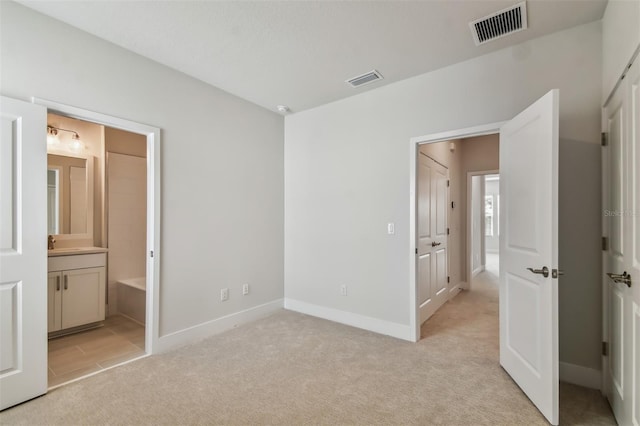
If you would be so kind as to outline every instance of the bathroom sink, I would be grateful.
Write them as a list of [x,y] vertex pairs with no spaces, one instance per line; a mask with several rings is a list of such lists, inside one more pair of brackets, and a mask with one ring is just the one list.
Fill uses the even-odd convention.
[[100,253],[108,251],[107,249],[98,247],[70,247],[68,248],[56,248],[48,251],[48,256],[61,256],[75,254],[83,254]]

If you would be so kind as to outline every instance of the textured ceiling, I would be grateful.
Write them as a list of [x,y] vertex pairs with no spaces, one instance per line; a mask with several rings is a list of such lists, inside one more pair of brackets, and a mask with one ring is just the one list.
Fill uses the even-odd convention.
[[[294,113],[455,63],[537,37],[602,18],[607,0],[528,0],[528,29],[476,48],[470,33],[468,22],[517,3],[518,1],[489,0],[445,1],[233,1],[87,1],[42,1],[20,0],[22,4],[274,111],[277,104],[288,105]],[[345,84],[344,80],[376,68],[385,76],[383,81],[355,89]]]

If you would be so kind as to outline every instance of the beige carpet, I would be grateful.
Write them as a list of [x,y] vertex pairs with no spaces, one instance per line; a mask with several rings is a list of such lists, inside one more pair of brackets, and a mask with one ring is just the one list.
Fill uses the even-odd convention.
[[[497,289],[481,281],[473,291],[462,293],[442,308],[423,328],[424,340],[414,344],[291,312],[285,311],[176,351],[144,359],[57,389],[42,397],[0,413],[0,424],[54,424],[67,425],[110,424],[115,425],[138,424],[255,424],[296,425],[310,424],[443,425],[545,425],[546,421],[498,364]],[[598,392],[564,384],[561,388],[561,425],[615,424],[607,405]]]

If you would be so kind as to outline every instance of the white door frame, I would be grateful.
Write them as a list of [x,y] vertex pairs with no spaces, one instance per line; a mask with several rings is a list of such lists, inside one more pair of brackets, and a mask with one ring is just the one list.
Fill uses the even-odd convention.
[[[155,127],[99,113],[39,98],[33,97],[32,102],[46,107],[49,113],[54,113],[72,118],[86,121],[146,136],[147,156],[147,244],[146,267],[146,313],[145,336],[145,351],[147,356],[157,352],[159,347],[159,293],[160,271],[160,236],[161,232],[160,225],[161,170],[160,147],[160,129]],[[42,144],[46,144],[45,139]]]
[[409,296],[410,327],[413,331],[412,341],[417,342],[420,338],[420,327],[417,288],[416,247],[417,249],[417,228],[416,224],[417,216],[416,212],[417,206],[416,187],[417,189],[417,154],[420,144],[436,143],[453,139],[460,139],[499,133],[501,126],[507,121],[502,121],[438,133],[413,137],[409,140],[410,150],[409,179],[409,198],[410,206],[409,210],[410,214],[409,227]]
[[[472,186],[471,185],[472,177],[477,176],[484,176],[488,175],[499,174],[499,169],[494,169],[492,170],[488,170],[467,172],[467,191],[466,226],[467,230],[466,235],[466,276],[465,289],[471,289],[472,272],[473,273],[471,257],[472,247],[470,243],[471,239],[471,197],[472,195],[471,190]],[[483,247],[482,252],[487,251],[482,242]],[[482,230],[484,230],[484,223],[482,226]]]

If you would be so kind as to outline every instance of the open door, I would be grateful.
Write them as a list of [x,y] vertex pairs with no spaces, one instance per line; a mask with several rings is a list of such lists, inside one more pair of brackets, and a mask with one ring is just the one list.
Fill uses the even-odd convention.
[[500,331],[500,363],[551,424],[557,425],[559,417],[558,312],[557,270],[558,256],[558,117],[559,91],[555,88],[502,127],[500,133],[500,192],[501,196],[500,211]]
[[640,171],[640,74],[640,60],[635,59],[618,87],[604,107],[604,128],[607,144],[603,148],[603,184],[604,194],[603,205],[605,213],[603,227],[607,242],[603,255],[603,265],[605,292],[605,338],[607,350],[604,355],[604,392],[608,399],[617,422],[621,425],[640,425]]
[[47,391],[47,226],[46,123],[46,111],[44,107],[1,96],[0,104],[0,409],[4,409],[43,394]]

